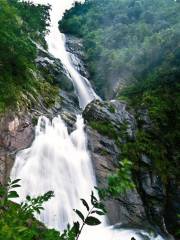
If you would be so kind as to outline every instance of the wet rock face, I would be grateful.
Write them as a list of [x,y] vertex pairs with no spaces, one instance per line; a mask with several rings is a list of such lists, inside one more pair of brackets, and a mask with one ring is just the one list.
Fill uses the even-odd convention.
[[72,82],[70,79],[70,77],[64,68],[60,60],[53,57],[51,54],[44,50],[39,50],[39,55],[36,60],[37,65],[40,71],[41,75],[45,80],[57,85],[60,89],[59,94],[61,101],[56,102],[54,106],[53,105],[51,113],[52,115],[57,114],[61,111],[66,111],[70,113],[76,114],[76,112],[79,112],[79,107],[78,98],[74,90],[74,87]]
[[[153,161],[149,157],[143,154],[139,160],[139,171],[137,175],[137,181],[139,188],[147,214],[149,219],[154,225],[158,226],[161,231],[171,233],[174,237],[177,233],[177,230],[180,226],[180,220],[177,215],[180,213],[180,186],[178,181],[172,172],[171,178],[168,179],[168,182],[164,182],[154,169],[154,165]],[[144,110],[140,109],[138,113],[138,120],[141,124],[141,128],[145,131],[152,131],[154,128],[153,124],[149,117],[147,110],[143,109]]]
[[[130,138],[134,139],[134,133],[136,124],[134,119],[132,115],[126,110],[126,104],[122,102],[117,101],[107,102],[99,102],[97,99],[88,105],[83,113],[83,115],[87,123],[87,131],[89,144],[89,148],[94,166],[97,179],[97,183],[99,187],[107,187],[107,179],[110,174],[117,168],[119,160],[121,160],[121,150],[117,147],[115,139],[98,132],[98,130],[91,127],[91,122],[100,122],[111,123],[118,132],[123,124],[126,123],[127,127],[127,132]],[[109,200],[105,202],[108,212],[108,217],[110,224],[122,223],[131,226],[143,226],[148,223],[145,210],[140,196],[136,189],[130,190],[125,194],[114,199]]]
[[61,89],[70,93],[72,93],[74,92],[74,88],[71,80],[67,77],[68,75],[68,74],[64,68],[60,60],[54,57],[49,53],[46,51],[42,49],[39,49],[38,56],[36,59],[36,63],[41,73],[42,77],[46,80],[51,82],[52,83],[57,84],[60,88]]
[[82,40],[71,35],[66,35],[66,48],[67,50],[70,54],[71,59],[75,67],[79,73],[83,76],[87,78],[89,78],[89,74],[84,63],[85,57],[83,44]]
[[[152,171],[153,167],[153,163],[151,159],[143,153],[139,160],[138,169],[134,170],[133,177],[134,183],[136,187],[134,190],[129,190],[125,195],[117,197],[116,199],[109,200],[105,203],[108,211],[108,217],[111,224],[122,223],[129,226],[135,226],[155,228],[158,232],[167,233],[166,217],[168,219],[166,212],[167,205],[169,213],[173,208],[177,208],[177,201],[167,196],[166,189],[161,180],[161,178]],[[126,130],[128,137],[131,141],[136,141],[136,133],[137,127],[136,122],[132,114],[127,111],[127,105],[124,103],[119,101],[103,102],[96,100],[89,104],[86,108],[83,113],[84,118],[87,124],[87,130],[89,147],[97,178],[97,183],[99,187],[107,186],[107,178],[118,167],[118,162],[122,160],[121,153],[121,147],[117,146],[116,142],[117,136],[121,143],[126,143],[126,139],[121,136],[121,130],[124,124],[126,124]],[[101,128],[101,124],[105,124],[109,130],[108,132]],[[116,130],[115,137],[111,133],[114,128]],[[147,122],[145,127],[148,128],[151,123]],[[174,219],[173,214],[170,214],[171,219]],[[168,205],[165,204],[168,199]],[[178,198],[173,195],[176,200]]]
[[103,102],[98,100],[94,100],[94,101],[87,105],[83,114],[84,119],[88,121],[88,122],[95,121],[111,123],[114,128],[118,130],[120,129],[122,125],[126,124],[128,136],[133,139],[136,127],[136,123],[132,114],[131,114],[127,111],[127,107],[126,103],[118,101],[119,100],[105,101]]
[[8,113],[0,119],[0,182],[3,183],[7,180],[8,176],[9,178],[10,171],[13,165],[16,152],[22,149],[29,147],[34,137],[34,128],[32,122],[31,116],[27,114],[19,113],[18,115],[14,113]]
[[[89,142],[89,148],[95,171],[97,179],[97,183],[99,187],[107,187],[107,179],[110,174],[116,169],[119,159],[120,152],[116,145],[114,140],[110,139],[107,137],[100,134],[96,131],[89,127],[87,127],[87,131]],[[145,216],[145,211],[140,197],[136,189],[129,191],[124,195],[115,199],[106,201],[105,205],[108,211],[108,217],[110,224],[115,224],[120,222],[124,224],[135,225],[141,225],[142,219],[146,219]]]
[[143,203],[144,207],[145,205],[146,213],[151,224],[155,226],[158,232],[159,231],[166,232],[166,228],[164,224],[164,219],[163,214],[164,216],[165,206],[166,196],[165,187],[164,187],[160,177],[154,173],[152,171],[152,165],[146,168],[142,165],[137,174],[136,178],[138,189],[140,193],[142,198]]
[[175,233],[174,229],[180,229],[180,218],[178,215],[179,212],[180,214],[180,187],[174,179],[170,180],[167,187],[167,199],[165,207],[166,208],[165,215],[165,223],[170,233]]

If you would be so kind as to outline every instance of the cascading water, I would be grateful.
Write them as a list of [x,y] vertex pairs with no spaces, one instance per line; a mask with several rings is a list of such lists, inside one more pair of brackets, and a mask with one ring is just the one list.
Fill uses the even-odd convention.
[[[58,28],[58,22],[62,17],[66,9],[68,9],[72,6],[73,0],[53,0],[49,1],[45,0],[44,1],[42,0],[41,2],[46,3],[50,3],[52,7],[52,10],[50,14],[51,21],[50,32],[47,36],[46,39],[48,43],[49,51],[52,55],[60,59],[73,83],[78,96],[79,100],[80,107],[84,109],[89,102],[96,98],[99,98],[94,91],[91,86],[91,85],[87,79],[79,74],[77,70],[74,67],[71,60],[70,53],[69,54],[66,50],[65,43],[65,38],[64,34],[60,33],[59,29]],[[36,0],[35,2],[40,2]]]
[[[45,117],[40,117],[37,123],[35,140],[30,148],[21,151],[17,154],[14,166],[11,173],[11,178],[14,179],[20,178],[22,187],[18,191],[21,200],[25,200],[27,195],[36,196],[40,195],[50,190],[54,191],[55,197],[45,204],[45,209],[38,218],[49,227],[55,228],[59,230],[66,228],[67,224],[77,220],[73,208],[81,209],[80,198],[88,199],[96,183],[91,160],[88,153],[86,141],[86,136],[84,130],[84,124],[82,116],[77,116],[76,130],[69,134],[66,126],[59,115],[51,121]],[[87,79],[83,78],[74,67],[71,61],[69,54],[65,48],[65,42],[64,35],[59,32],[58,27],[58,23],[66,9],[68,9],[72,6],[73,0],[34,0],[33,3],[40,3],[44,4],[48,3],[52,4],[50,33],[47,38],[49,48],[49,52],[60,59],[72,80],[78,96],[80,105],[83,108],[94,99],[98,98]],[[97,227],[85,227],[80,239],[87,240],[129,240],[134,237],[138,240],[143,239],[142,234],[150,239],[156,239],[141,231],[141,236],[134,231],[128,230],[116,230],[112,227],[108,227],[105,219],[102,219],[102,224]],[[157,240],[163,239],[158,235]]]
[[36,129],[36,136],[31,148],[21,151],[17,155],[14,167],[13,168],[11,176],[13,179],[17,177],[21,179],[22,188],[18,192],[22,199],[26,198],[27,194],[34,196],[40,195],[50,190],[54,191],[55,197],[48,201],[45,207],[46,210],[41,214],[40,218],[47,226],[62,230],[66,228],[68,223],[72,224],[75,219],[75,215],[72,210],[74,208],[80,208],[80,198],[86,198],[91,192],[95,184],[95,180],[92,166],[86,146],[86,137],[84,131],[84,124],[81,116],[77,116],[76,129],[69,135],[66,127],[60,116],[53,118],[52,123],[45,117],[40,117]]

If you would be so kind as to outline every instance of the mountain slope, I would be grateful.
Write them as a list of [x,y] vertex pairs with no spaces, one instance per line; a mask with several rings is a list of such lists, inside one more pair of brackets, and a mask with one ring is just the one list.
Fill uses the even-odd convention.
[[[121,149],[127,158],[133,162],[135,181],[140,194],[143,200],[149,220],[157,225],[162,225],[164,220],[168,230],[175,235],[178,231],[180,222],[178,216],[180,212],[180,207],[179,203],[180,199],[179,158],[180,154],[178,145],[180,128],[179,121],[180,117],[179,113],[180,100],[179,96],[180,76],[180,47],[179,43],[180,33],[180,1],[166,0],[155,1],[153,0],[147,1],[143,0],[139,1],[133,0],[86,0],[84,4],[76,3],[73,9],[66,12],[63,19],[59,24],[60,29],[65,33],[72,34],[83,39],[86,53],[85,62],[90,73],[90,78],[99,94],[106,99],[114,97],[127,102],[137,121],[137,127],[135,137],[135,141],[128,141],[125,148]],[[101,128],[95,118],[93,125],[101,131]],[[157,213],[158,206],[163,209],[161,213]]]

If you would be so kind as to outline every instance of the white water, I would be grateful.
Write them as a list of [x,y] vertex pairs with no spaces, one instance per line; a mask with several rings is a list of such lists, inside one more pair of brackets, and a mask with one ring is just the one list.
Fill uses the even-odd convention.
[[[20,178],[22,187],[18,191],[21,200],[25,200],[27,195],[36,196],[40,195],[50,190],[54,191],[55,197],[45,204],[45,209],[40,216],[39,219],[51,228],[52,227],[62,231],[66,227],[68,223],[72,224],[77,219],[75,214],[72,209],[75,208],[82,210],[82,206],[79,199],[84,197],[87,201],[96,183],[92,165],[87,148],[86,137],[84,130],[84,123],[81,116],[77,116],[76,130],[69,135],[67,128],[59,116],[53,119],[52,124],[46,117],[40,117],[36,129],[36,134],[34,142],[30,148],[21,151],[17,154],[14,166],[11,175],[12,179]],[[62,17],[64,11],[72,6],[73,0],[34,0],[35,3],[50,3],[52,6],[51,18],[52,24],[50,29],[50,33],[47,37],[47,41],[49,46],[49,50],[55,57],[60,58],[64,66],[71,77],[79,97],[80,106],[83,108],[91,101],[97,97],[87,80],[80,76],[71,63],[70,57],[65,48],[64,36],[59,33],[57,21]],[[85,228],[81,237],[82,240],[129,240],[134,237],[138,240],[144,239],[138,235],[139,231],[123,230],[114,230],[113,227],[108,227],[105,219],[102,219],[102,224],[97,227],[93,227]],[[162,240],[160,236],[155,238],[148,235],[150,239]],[[147,233],[141,231],[142,234],[147,235]]]
[[86,137],[84,131],[84,124],[81,116],[77,116],[76,130],[69,135],[66,126],[60,117],[55,117],[51,123],[46,117],[40,117],[36,129],[36,136],[31,148],[20,151],[17,155],[14,167],[11,175],[13,179],[20,178],[22,187],[18,192],[23,200],[28,193],[33,196],[37,196],[50,190],[54,191],[55,197],[48,201],[45,207],[46,210],[41,214],[40,219],[42,221],[49,227],[54,227],[61,230],[67,227],[68,221],[71,225],[75,219],[75,215],[72,210],[74,208],[81,208],[80,202],[80,198],[86,198],[90,195],[95,183],[95,179],[86,145]]
[[79,100],[80,107],[84,109],[88,103],[90,103],[93,99],[98,98],[99,98],[94,91],[91,86],[91,85],[88,80],[84,77],[80,75],[74,67],[71,60],[70,53],[69,54],[66,50],[65,43],[65,38],[64,34],[60,33],[59,29],[58,28],[58,22],[62,17],[64,12],[71,7],[74,1],[72,0],[36,0],[33,2],[46,3],[50,3],[52,7],[52,10],[50,16],[51,20],[50,33],[47,35],[46,39],[48,44],[49,50],[49,52],[57,58],[59,58],[64,66],[73,82],[76,91],[78,96]]

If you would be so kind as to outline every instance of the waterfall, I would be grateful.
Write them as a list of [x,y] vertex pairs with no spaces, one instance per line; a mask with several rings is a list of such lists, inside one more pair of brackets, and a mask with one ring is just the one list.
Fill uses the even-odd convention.
[[36,134],[35,139],[31,147],[22,151],[17,154],[15,163],[11,175],[12,179],[20,178],[22,187],[18,192],[22,199],[25,199],[27,195],[36,196],[40,195],[50,190],[54,191],[55,197],[48,201],[45,205],[45,210],[40,216],[39,220],[43,221],[47,226],[62,230],[66,228],[68,223],[72,224],[76,219],[77,221],[75,214],[73,214],[73,208],[77,208],[81,209],[80,198],[86,198],[90,195],[92,190],[95,185],[95,179],[91,162],[87,149],[86,142],[86,136],[84,130],[84,124],[81,116],[77,116],[76,130],[69,134],[65,125],[60,116],[53,118],[52,123],[45,117],[40,117],[36,129]]
[[[84,122],[82,116],[77,115],[76,128],[70,135],[66,126],[60,116],[56,117],[51,121],[45,117],[40,117],[37,124],[35,138],[30,148],[20,151],[17,155],[11,174],[12,179],[20,178],[22,187],[18,191],[20,201],[25,200],[27,195],[36,196],[43,194],[50,190],[54,191],[55,197],[43,205],[45,209],[38,218],[48,227],[60,230],[64,230],[69,222],[71,224],[78,219],[73,211],[73,207],[82,210],[80,200],[82,198],[89,200],[91,192],[96,184],[95,176],[87,147],[87,141],[84,129]],[[74,1],[72,0],[33,0],[34,3],[52,4],[50,32],[46,38],[49,48],[49,52],[60,59],[74,84],[81,108],[85,108],[86,105],[94,99],[98,98],[87,79],[81,76],[73,66],[69,53],[66,51],[64,35],[59,32],[58,27],[58,22],[62,17],[65,10],[70,8]],[[128,230],[126,229],[116,230],[112,227],[108,227],[106,223],[106,219],[102,218],[102,224],[96,227],[85,227],[81,236],[81,240],[130,240],[133,236],[137,240],[146,239],[152,239],[161,240],[161,236],[153,237],[143,231]]]
[[[83,198],[90,202],[90,194],[96,184],[95,176],[93,170],[92,164],[87,149],[87,141],[84,129],[84,122],[82,116],[77,115],[76,128],[71,134],[68,133],[67,128],[60,116],[56,117],[51,121],[45,117],[40,117],[36,126],[35,139],[30,148],[20,151],[17,155],[11,174],[11,179],[21,179],[20,183],[22,187],[17,190],[20,197],[18,204],[23,200],[25,200],[27,195],[30,195],[34,197],[41,195],[50,190],[54,191],[55,196],[43,205],[45,209],[40,215],[36,216],[40,221],[44,222],[47,227],[59,230],[64,230],[69,222],[71,225],[74,221],[78,220],[72,208],[76,208],[84,212],[79,198]],[[102,224],[96,227],[86,227],[82,233],[81,240],[98,240],[102,239],[107,240],[130,240],[133,236],[137,240],[141,240],[139,233],[152,239],[148,234],[143,231],[139,232],[139,229],[137,232],[129,230],[114,230],[113,227],[108,227],[104,218],[101,218]],[[156,240],[162,240],[159,236]]]
[[66,52],[65,39],[65,35],[60,32],[58,28],[58,22],[62,17],[65,10],[70,8],[72,6],[73,0],[66,0],[60,1],[56,0],[52,0],[50,1],[41,1],[44,2],[48,2],[52,5],[52,10],[50,14],[51,21],[50,32],[47,36],[46,39],[48,44],[49,52],[55,57],[60,59],[62,63],[74,85],[77,95],[79,99],[79,103],[81,108],[84,109],[88,103],[90,103],[93,99],[98,98],[99,98],[94,91],[90,83],[85,77],[81,76],[78,72],[74,67],[72,63],[70,53]]

